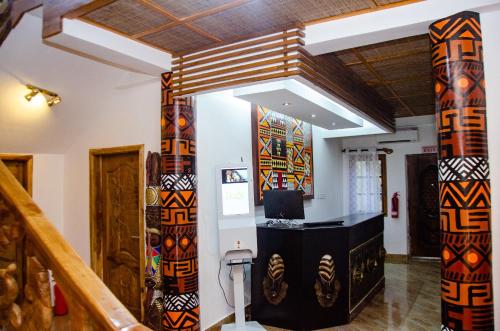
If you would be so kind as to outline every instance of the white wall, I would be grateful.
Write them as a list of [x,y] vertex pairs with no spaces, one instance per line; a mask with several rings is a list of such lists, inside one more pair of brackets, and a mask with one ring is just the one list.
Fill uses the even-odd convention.
[[[215,180],[215,167],[219,164],[240,162],[242,157],[245,162],[252,163],[251,121],[250,103],[232,97],[232,91],[202,95],[197,98],[197,130],[198,216],[200,297],[201,303],[201,323],[202,329],[209,327],[231,313],[232,309],[226,305],[217,280],[219,261],[217,220],[217,208]],[[337,217],[342,215],[341,150],[340,141],[331,139],[327,141],[321,138],[320,129],[313,127],[313,136],[315,189],[316,199],[305,202],[305,212],[307,218],[320,218]],[[232,303],[232,284],[228,278],[228,271],[224,265],[221,274],[221,279],[230,303]],[[263,207],[256,207],[256,215],[263,215]],[[247,273],[247,283],[250,278]],[[325,198],[318,199],[320,195]]]
[[58,154],[34,154],[33,159],[33,199],[37,205],[41,208],[44,213],[53,223],[60,232],[63,233],[64,225],[64,220],[63,216],[64,208],[64,179],[62,175],[64,172],[64,155]]
[[62,173],[64,172],[64,155],[58,154],[35,154],[27,152],[20,153],[19,151],[10,149],[0,149],[0,154],[25,154],[33,156],[33,171],[32,196],[35,203],[41,208],[44,213],[62,234],[63,230],[63,212],[64,194],[63,190],[64,186]]
[[[437,136],[435,126],[435,122],[431,124],[421,124],[418,126],[419,134],[419,142],[407,143],[384,144],[382,147],[392,148],[395,152],[387,156],[387,193],[388,209],[390,212],[390,203],[393,193],[398,192],[400,195],[399,199],[400,203],[400,211],[399,218],[395,219],[388,217],[385,218],[384,242],[387,252],[391,254],[409,254],[408,233],[407,204],[406,169],[406,155],[422,153],[422,146],[428,146],[437,145]],[[373,136],[363,136],[365,137],[349,138],[343,139],[343,148],[366,147],[375,147]],[[344,184],[344,193],[345,199],[344,208],[345,214],[349,214],[347,203],[348,191],[348,185]],[[344,168],[344,180],[346,180],[348,173],[346,165]]]
[[[10,34],[0,49],[0,150],[11,149],[19,152],[64,154],[74,142],[77,136],[96,124],[95,119],[111,109],[122,108],[127,105],[127,99],[121,101],[122,97],[132,93],[137,96],[146,84],[151,83],[152,76],[135,74],[106,65],[45,45],[41,38],[41,18],[29,15],[25,15],[19,24]],[[24,84],[31,84],[54,91],[62,97],[62,102],[50,109],[41,97],[28,103],[23,97],[28,91]],[[144,112],[149,111],[148,105],[155,101],[159,102],[160,97],[159,92],[151,99],[142,98],[134,104]],[[124,118],[124,114],[115,118],[116,125]],[[158,77],[153,77],[154,81],[158,82]],[[157,83],[156,92],[160,88]]]
[[65,195],[64,216],[65,220],[64,235],[86,262],[90,264],[89,209],[89,149],[141,144],[145,145],[145,154],[148,150],[160,152],[160,84],[159,80],[124,90],[111,88],[105,89],[91,106],[99,110],[97,114],[93,116],[92,125],[87,126],[85,130],[74,137],[73,143],[65,154],[64,189]]
[[[34,16],[26,15],[0,48],[0,151],[35,154],[34,163],[34,199],[86,262],[90,264],[89,211],[89,157],[89,148],[110,147],[144,143],[146,150],[160,151],[160,78],[133,73],[100,63],[45,45],[41,39],[41,18]],[[23,86],[27,83],[53,90],[62,96],[62,102],[50,109],[42,98],[28,103],[23,96],[29,91]]]
[[500,226],[499,222],[500,212],[500,151],[498,147],[500,144],[500,131],[497,126],[500,121],[500,88],[500,65],[499,61],[500,55],[500,11],[495,11],[490,13],[482,14],[481,19],[483,38],[485,73],[487,105],[487,113],[490,172],[491,176],[492,206],[492,217],[491,221],[492,231],[493,255],[492,257],[493,265],[494,302],[496,302],[495,307],[495,324],[500,326]]

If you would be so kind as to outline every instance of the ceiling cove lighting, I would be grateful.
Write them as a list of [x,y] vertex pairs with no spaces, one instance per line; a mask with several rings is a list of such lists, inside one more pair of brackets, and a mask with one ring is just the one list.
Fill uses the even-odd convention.
[[255,104],[258,104],[272,110],[310,123],[324,129],[322,135],[326,138],[342,137],[354,135],[377,134],[388,132],[377,125],[377,123],[367,116],[346,104],[300,77],[294,77],[244,86],[233,89],[233,96]]
[[51,107],[55,105],[60,103],[62,100],[60,96],[56,93],[45,89],[28,84],[28,85],[25,86],[31,91],[29,93],[25,95],[25,99],[29,102],[36,96],[39,94],[43,95],[45,98],[49,107]]

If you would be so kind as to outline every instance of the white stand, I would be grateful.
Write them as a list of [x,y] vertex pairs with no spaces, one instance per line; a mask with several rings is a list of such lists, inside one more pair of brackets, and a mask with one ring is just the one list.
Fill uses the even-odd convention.
[[233,267],[234,298],[235,310],[235,323],[223,325],[221,329],[223,331],[231,331],[235,330],[242,331],[259,331],[266,330],[257,322],[253,321],[245,322],[245,316],[244,293],[244,264],[235,264],[231,267]]

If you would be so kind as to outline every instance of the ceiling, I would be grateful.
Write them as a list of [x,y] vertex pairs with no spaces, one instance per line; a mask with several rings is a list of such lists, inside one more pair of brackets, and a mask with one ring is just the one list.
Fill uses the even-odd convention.
[[374,44],[341,51],[322,56],[335,56],[351,69],[393,106],[395,111],[395,117],[430,115],[435,113],[435,104],[432,77],[431,55],[429,38],[427,34]]
[[233,92],[234,96],[255,104],[271,109],[276,112],[300,119],[327,130],[337,129],[354,128],[362,127],[364,122],[361,117],[354,114],[341,104],[308,86],[312,84],[301,78],[290,78],[282,80],[274,81],[236,88]]
[[83,14],[79,18],[84,21],[126,36],[135,40],[172,53],[177,56],[270,33],[282,31],[287,28],[324,19],[343,17],[415,2],[421,0],[121,0],[111,1],[102,1],[103,6],[94,6],[92,11]]

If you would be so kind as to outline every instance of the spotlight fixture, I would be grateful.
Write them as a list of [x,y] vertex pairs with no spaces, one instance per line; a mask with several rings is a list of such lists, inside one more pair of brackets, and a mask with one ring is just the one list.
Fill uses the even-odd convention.
[[50,107],[52,107],[52,106],[57,104],[61,102],[61,98],[58,96],[54,97],[53,97],[47,102]]
[[37,89],[32,89],[31,92],[25,95],[25,99],[28,101],[32,101],[30,100],[37,95],[37,94],[41,92]]
[[286,107],[291,105],[291,103],[286,101],[281,104]]
[[51,91],[28,84],[28,85],[25,86],[31,91],[29,93],[25,95],[25,99],[29,102],[30,101],[37,95],[40,93],[44,96],[47,101],[48,106],[51,107],[61,102],[62,100],[60,96],[56,93]]

